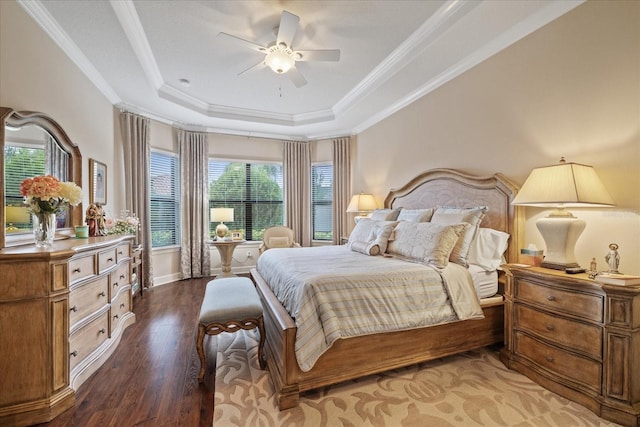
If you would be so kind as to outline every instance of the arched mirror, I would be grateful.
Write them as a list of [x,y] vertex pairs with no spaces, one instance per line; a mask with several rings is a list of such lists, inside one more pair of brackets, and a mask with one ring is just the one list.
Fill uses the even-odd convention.
[[[0,163],[0,174],[3,178],[4,185],[0,186],[0,198],[3,207],[0,211],[0,221],[4,225],[0,234],[0,248],[30,241],[31,233],[31,216],[27,208],[23,203],[23,198],[20,192],[20,184],[24,178],[39,175],[52,175],[63,181],[75,182],[78,186],[82,186],[81,167],[82,163],[80,151],[63,130],[53,119],[42,113],[24,111],[18,112],[10,108],[0,107],[0,117],[4,126],[0,126],[0,141],[2,156]],[[74,226],[82,224],[83,210],[81,204],[57,215],[57,228],[63,235]]]

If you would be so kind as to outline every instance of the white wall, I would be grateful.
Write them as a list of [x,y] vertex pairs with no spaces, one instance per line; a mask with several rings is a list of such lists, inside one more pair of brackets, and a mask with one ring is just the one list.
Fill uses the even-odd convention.
[[[471,173],[486,175],[501,172],[521,185],[534,167],[554,164],[563,156],[569,161],[593,165],[617,204],[615,209],[575,209],[573,214],[587,220],[587,227],[576,246],[577,262],[586,267],[594,256],[602,269],[606,268],[604,258],[610,242],[619,243],[622,272],[640,275],[640,2],[593,2],[589,1],[359,135],[355,167],[355,190],[372,192],[382,201],[390,188],[398,188],[426,169],[442,167],[461,169]],[[535,226],[535,220],[549,212],[527,207],[526,240],[544,248],[544,243]]]

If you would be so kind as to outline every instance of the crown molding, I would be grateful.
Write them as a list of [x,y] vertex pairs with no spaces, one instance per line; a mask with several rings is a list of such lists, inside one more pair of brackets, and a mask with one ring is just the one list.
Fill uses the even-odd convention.
[[40,0],[29,1],[23,0],[16,0],[19,5],[23,8],[40,27],[62,50],[71,60],[85,75],[104,96],[114,105],[122,101],[120,98],[103,77],[72,40],[68,35],[58,24],[42,4]]

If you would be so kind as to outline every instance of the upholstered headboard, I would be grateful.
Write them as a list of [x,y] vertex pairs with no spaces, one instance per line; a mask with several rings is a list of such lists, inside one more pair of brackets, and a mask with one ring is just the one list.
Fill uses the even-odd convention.
[[488,177],[473,176],[456,170],[448,169],[433,169],[416,177],[399,189],[392,189],[384,200],[385,207],[415,209],[439,206],[464,207],[487,206],[489,209],[480,226],[510,233],[509,247],[505,256],[508,262],[517,262],[524,231],[524,220],[522,208],[510,205],[519,188],[502,174],[498,173]]

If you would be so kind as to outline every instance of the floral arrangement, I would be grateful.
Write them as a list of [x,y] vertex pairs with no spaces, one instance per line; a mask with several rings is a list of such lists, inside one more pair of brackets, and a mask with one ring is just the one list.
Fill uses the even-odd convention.
[[136,234],[140,227],[140,222],[138,217],[134,214],[130,215],[126,212],[120,216],[122,218],[107,218],[105,222],[105,226],[108,234],[114,235],[131,234]]
[[44,176],[36,176],[32,178],[25,178],[21,184],[21,193],[24,197],[24,203],[28,205],[34,214],[45,213],[58,213],[69,205],[76,206],[82,201],[82,190],[79,186],[72,182],[62,182],[55,177],[48,175]]

